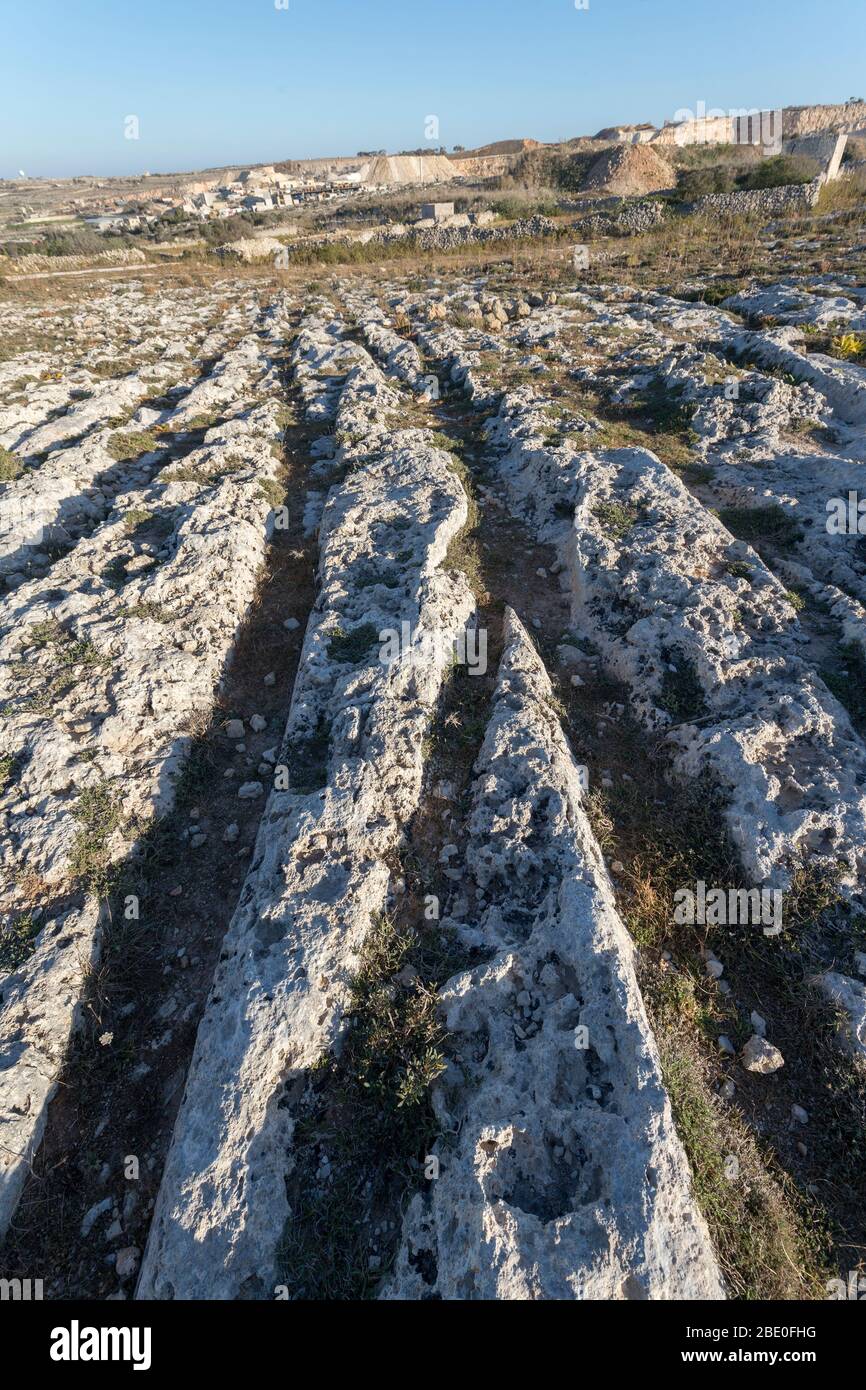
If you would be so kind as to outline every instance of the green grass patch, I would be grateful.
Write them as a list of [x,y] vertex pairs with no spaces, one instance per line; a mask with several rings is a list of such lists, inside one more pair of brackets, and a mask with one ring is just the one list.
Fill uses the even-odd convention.
[[110,784],[104,782],[94,787],[83,790],[75,807],[74,814],[78,827],[70,857],[70,871],[75,880],[96,897],[106,898],[111,890],[113,877],[109,845],[114,832],[123,824],[121,804]]
[[744,507],[729,507],[720,509],[717,514],[721,522],[733,535],[760,550],[762,545],[768,545],[778,550],[789,550],[802,539],[802,532],[798,523],[790,513],[776,503],[765,506],[752,508]]
[[[279,1256],[284,1278],[295,1298],[349,1300],[374,1296],[388,1260],[370,1261],[371,1245],[394,1246],[394,1234],[384,1240],[376,1236],[371,1223],[377,1212],[399,1211],[408,1193],[418,1182],[418,1172],[435,1126],[429,1103],[429,1086],[445,1068],[443,1025],[437,1015],[436,981],[444,976],[440,924],[432,923],[433,957],[421,933],[397,926],[388,916],[379,917],[369,931],[345,1009],[352,1022],[339,1058],[327,1057],[309,1075],[306,1101],[293,1139],[297,1160],[286,1184],[291,1214],[283,1234]],[[330,1161],[330,1174],[325,1178],[319,1166],[323,1153]]]
[[141,619],[147,619],[166,624],[174,621],[177,615],[173,611],[158,603],[150,601],[144,601],[123,610],[126,616]]
[[697,486],[709,484],[715,476],[715,468],[711,465],[696,463],[690,463],[678,470],[684,482],[690,486]]
[[285,487],[275,479],[265,479],[259,481],[258,487],[261,494],[273,510],[282,506],[285,501]]
[[187,465],[179,465],[160,474],[159,479],[160,483],[186,482],[203,485],[210,481],[209,475],[199,468],[194,468]]
[[[834,1043],[838,1022],[808,982],[823,968],[852,969],[852,957],[866,933],[840,901],[837,876],[804,863],[789,865],[793,881],[783,895],[782,934],[769,939],[755,926],[680,925],[673,919],[677,892],[701,882],[724,890],[749,888],[727,818],[728,794],[707,777],[685,783],[673,777],[663,741],[649,744],[644,729],[628,718],[594,740],[599,710],[625,694],[615,682],[602,679],[567,695],[571,741],[589,754],[592,791],[583,800],[606,859],[624,863],[616,884],[618,907],[636,943],[640,984],[658,1044],[666,1086],[694,1176],[695,1187],[731,1297],[745,1299],[823,1299],[827,1279],[848,1265],[850,1249],[865,1244],[866,1080]],[[754,1031],[749,1015],[754,1008],[768,1019],[770,1038],[785,1056],[785,1067],[770,1081],[750,1077],[720,1051],[717,1039],[724,1033],[740,1048]],[[790,1120],[792,1103],[803,1105],[811,1116],[803,1154],[798,1151]],[[701,952],[709,946],[723,962],[731,993],[725,994],[708,975]],[[596,764],[611,769],[613,786],[597,787],[592,773]],[[720,1082],[730,1077],[737,1087],[732,1101],[719,1095]]]
[[7,754],[0,757],[0,795],[2,795],[13,782],[15,776],[18,759],[16,755]]
[[821,668],[820,675],[832,694],[845,706],[855,726],[861,734],[866,734],[866,661],[859,646],[849,643],[841,645],[839,664],[831,668]]
[[0,446],[0,482],[12,482],[24,474],[24,466],[18,456],[4,448]]
[[[694,665],[682,651],[665,652],[666,668],[663,676],[660,704],[678,724],[702,717],[706,712],[705,694]],[[671,665],[677,670],[670,670]]]
[[315,730],[306,738],[297,740],[288,757],[288,763],[292,789],[299,794],[308,795],[325,787],[327,783],[328,773],[328,760],[330,744],[330,725],[324,717],[320,717]]
[[18,971],[34,950],[39,928],[30,915],[24,915],[5,927],[0,927],[0,977]]
[[26,680],[32,674],[44,682],[31,693],[24,696],[24,706],[41,714],[54,715],[65,697],[74,687],[80,676],[81,668],[94,670],[106,666],[108,661],[88,638],[77,638],[53,619],[31,625],[27,632],[24,647],[52,648],[53,668],[46,673],[43,663],[35,665],[26,659],[18,664],[22,678]]
[[638,506],[611,501],[605,501],[597,504],[593,509],[593,514],[608,534],[615,539],[622,539],[637,523],[642,518],[642,511]]
[[135,530],[140,526],[144,527],[150,524],[154,520],[155,514],[147,509],[140,507],[133,507],[124,512],[123,517],[124,526],[129,530]]
[[155,451],[159,445],[154,433],[141,431],[131,431],[129,432],[116,432],[110,435],[107,444],[107,450],[111,457],[117,461],[124,461],[134,459],[146,453]]
[[358,663],[369,654],[373,646],[379,642],[379,631],[374,625],[366,623],[345,631],[339,627],[332,629],[329,635],[328,653],[336,661],[349,664]]

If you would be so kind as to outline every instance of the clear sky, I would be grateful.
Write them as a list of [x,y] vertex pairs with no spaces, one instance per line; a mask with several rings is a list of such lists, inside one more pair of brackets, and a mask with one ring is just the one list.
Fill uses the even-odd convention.
[[[159,172],[356,152],[361,149],[471,146],[502,138],[560,139],[590,133],[609,123],[648,120],[658,124],[683,109],[772,107],[866,96],[866,5],[863,0],[591,0],[580,10],[573,0],[0,0],[0,176]],[[129,116],[137,116],[139,139],[124,138]],[[427,139],[430,115],[439,118],[439,138]]]

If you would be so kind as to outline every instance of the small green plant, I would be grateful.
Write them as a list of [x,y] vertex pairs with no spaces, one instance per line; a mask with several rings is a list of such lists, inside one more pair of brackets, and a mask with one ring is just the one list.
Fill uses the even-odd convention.
[[24,471],[24,466],[19,458],[13,453],[0,446],[0,482],[10,482],[20,477]]
[[635,403],[638,410],[650,419],[656,431],[664,433],[677,433],[691,430],[691,424],[696,408],[694,403],[681,400],[682,387],[670,388],[662,377],[656,377],[637,397]]
[[160,474],[159,481],[166,484],[176,482],[186,482],[202,484],[208,481],[207,475],[200,470],[186,465],[179,465]]
[[303,739],[298,739],[287,758],[292,788],[296,792],[302,795],[308,795],[323,788],[327,784],[328,772],[328,759],[330,744],[330,727],[325,717],[320,717],[315,730]]
[[144,508],[138,507],[134,507],[127,510],[123,516],[124,525],[129,530],[133,530],[140,526],[145,526],[154,520],[154,514],[150,511]]
[[73,877],[95,896],[102,898],[107,897],[111,886],[111,870],[110,843],[113,835],[123,823],[122,809],[109,783],[103,782],[96,786],[83,790],[73,813],[79,826],[70,855],[70,870]]
[[110,435],[107,445],[107,450],[111,457],[118,461],[133,459],[146,453],[155,451],[159,445],[155,436],[152,432],[132,431],[130,432],[117,432]]
[[66,668],[70,668],[81,665],[93,668],[106,664],[106,659],[89,639],[76,640],[69,638],[59,646],[57,656],[59,665]]
[[68,668],[81,664],[89,666],[96,666],[104,664],[105,659],[91,641],[87,638],[77,639],[55,620],[49,620],[31,625],[27,632],[27,644],[38,647],[54,646],[55,650],[55,659],[59,667]]
[[834,696],[846,707],[853,723],[860,733],[866,733],[866,661],[860,648],[851,643],[842,644],[839,655],[841,660],[832,668],[821,669],[820,673],[825,683]]
[[328,653],[335,661],[354,664],[362,660],[370,651],[372,647],[379,639],[378,629],[372,624],[366,623],[347,631],[339,627],[332,630],[329,636]]
[[28,645],[43,647],[61,639],[64,631],[56,620],[50,619],[30,625],[26,634]]
[[30,914],[19,917],[12,925],[0,929],[0,976],[14,972],[24,964],[33,951],[38,933],[38,925],[33,922]]
[[711,306],[717,306],[725,300],[732,297],[738,293],[742,287],[741,282],[733,280],[724,280],[707,285],[703,292],[703,302]]
[[31,692],[24,695],[23,706],[41,715],[54,718],[64,699],[79,679],[79,667],[94,669],[105,666],[108,660],[88,638],[78,638],[54,619],[43,622],[31,625],[23,641],[23,650],[34,647],[51,648],[52,664],[49,668],[45,662],[22,661],[17,664],[23,676],[35,675],[37,683]]
[[641,516],[641,510],[636,506],[609,501],[597,503],[593,510],[593,514],[609,534],[616,539],[620,539],[626,535],[639,520]]
[[11,754],[6,754],[0,757],[0,794],[1,796],[14,781],[19,761],[18,756]]
[[220,418],[219,412],[214,411],[209,413],[197,415],[184,422],[183,428],[184,432],[205,432],[219,422]]
[[693,662],[680,649],[666,654],[666,669],[663,676],[660,704],[677,722],[686,722],[700,717],[706,713],[705,694]]
[[148,619],[162,623],[168,623],[174,620],[176,616],[174,612],[166,608],[161,604],[150,601],[143,601],[129,608],[123,610],[126,616],[141,619]]
[[763,544],[769,544],[778,549],[789,549],[802,539],[802,533],[798,523],[790,513],[777,504],[753,508],[733,507],[720,509],[718,515],[723,525],[737,538],[759,547]]
[[268,503],[271,508],[275,509],[282,506],[285,501],[285,489],[276,479],[264,479],[259,481],[259,491]]
[[684,466],[681,471],[683,480],[690,486],[704,485],[710,483],[715,475],[715,471],[712,465],[696,463],[691,463]]
[[831,344],[831,354],[841,360],[854,361],[866,358],[866,336],[854,333],[844,333],[833,338]]
[[459,443],[455,438],[440,431],[432,431],[430,434],[430,441],[433,447],[444,450],[454,455],[459,457],[460,449]]
[[752,567],[745,562],[741,561],[731,561],[726,563],[725,567],[728,573],[734,577],[748,580],[752,580],[753,574]]
[[102,580],[112,588],[119,591],[127,581],[128,576],[123,558],[115,555],[106,565],[101,573]]

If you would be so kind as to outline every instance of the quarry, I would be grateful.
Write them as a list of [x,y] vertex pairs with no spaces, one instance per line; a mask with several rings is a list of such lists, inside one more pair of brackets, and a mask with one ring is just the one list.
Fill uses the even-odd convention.
[[[866,1249],[866,548],[866,104],[857,101],[780,112],[780,146],[763,150],[734,116],[615,127],[554,147],[526,138],[465,150],[277,163],[113,188],[0,186],[0,1105],[0,1275],[5,1283],[43,1278],[47,1301],[566,1301],[731,1304],[834,1299]],[[71,219],[66,242],[35,226],[49,205]],[[724,1338],[692,1313],[692,1338]]]

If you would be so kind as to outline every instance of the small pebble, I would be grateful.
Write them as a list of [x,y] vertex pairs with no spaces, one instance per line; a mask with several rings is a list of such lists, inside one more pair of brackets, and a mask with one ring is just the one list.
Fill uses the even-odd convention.
[[764,1075],[773,1073],[781,1068],[784,1064],[784,1057],[778,1049],[757,1034],[753,1034],[741,1051],[741,1060],[747,1071]]
[[112,1197],[107,1197],[90,1208],[83,1218],[81,1226],[81,1237],[86,1239],[94,1225],[99,1218],[112,1207],[113,1201]]
[[116,1258],[115,1269],[117,1276],[120,1280],[128,1280],[137,1272],[140,1256],[139,1248],[131,1246],[118,1251]]

